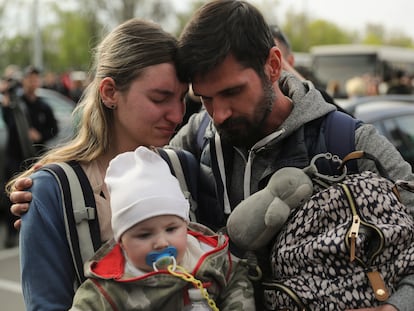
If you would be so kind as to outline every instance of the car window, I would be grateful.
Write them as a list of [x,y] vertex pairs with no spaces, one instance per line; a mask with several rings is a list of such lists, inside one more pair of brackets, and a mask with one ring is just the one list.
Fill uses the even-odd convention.
[[383,120],[380,122],[382,123],[379,129],[394,145],[400,152],[405,159],[413,165],[414,163],[414,115],[405,115]]
[[73,125],[72,112],[75,106],[74,102],[58,93],[50,90],[40,88],[37,91],[37,95],[49,105],[53,110],[55,116],[58,121],[59,131],[58,135],[49,141],[48,141],[47,145],[51,146],[55,146],[56,144],[61,143],[71,138],[74,132]]

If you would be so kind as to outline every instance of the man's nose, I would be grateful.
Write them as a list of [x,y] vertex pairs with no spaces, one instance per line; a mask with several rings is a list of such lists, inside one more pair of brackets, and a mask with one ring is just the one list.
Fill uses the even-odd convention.
[[221,100],[215,100],[212,106],[213,108],[212,115],[211,115],[215,124],[221,124],[226,120],[232,115],[232,111],[228,104],[225,101]]

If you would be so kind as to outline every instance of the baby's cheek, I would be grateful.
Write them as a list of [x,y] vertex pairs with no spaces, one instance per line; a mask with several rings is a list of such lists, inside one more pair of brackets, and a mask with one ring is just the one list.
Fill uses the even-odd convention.
[[177,251],[177,263],[180,264],[183,262],[183,259],[187,249],[187,242],[185,239],[185,242],[181,243],[178,245],[176,245]]

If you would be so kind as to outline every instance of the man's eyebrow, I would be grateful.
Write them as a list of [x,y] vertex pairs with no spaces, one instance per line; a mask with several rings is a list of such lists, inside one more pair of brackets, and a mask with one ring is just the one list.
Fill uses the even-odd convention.
[[[242,89],[244,86],[244,84],[240,84],[232,86],[231,86],[227,88],[221,90],[215,93],[221,95],[225,95],[227,93],[237,89]],[[207,96],[194,92],[194,95],[206,98],[211,98],[211,96]]]
[[231,92],[238,89],[242,89],[244,86],[244,84],[237,84],[239,85],[232,86],[227,88],[220,91],[219,94],[225,94],[229,92]]

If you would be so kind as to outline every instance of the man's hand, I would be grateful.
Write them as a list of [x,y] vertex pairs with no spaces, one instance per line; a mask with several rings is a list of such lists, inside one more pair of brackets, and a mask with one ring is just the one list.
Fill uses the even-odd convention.
[[[24,191],[32,186],[32,179],[28,178],[20,178],[16,180],[15,187],[17,189],[10,194],[10,200],[13,204],[10,208],[11,213],[19,217],[27,211],[29,207],[29,204],[32,199],[32,192]],[[21,224],[21,220],[19,219],[14,222],[14,227],[19,231]]]
[[[28,177],[18,178],[14,185],[15,189],[10,195],[10,201],[14,204],[9,208],[12,214],[19,217],[28,211],[30,203],[32,199],[32,193],[26,190],[32,186],[32,179]],[[19,219],[14,222],[14,227],[19,230],[21,226],[21,220]],[[35,172],[43,166],[38,163],[32,165]]]

